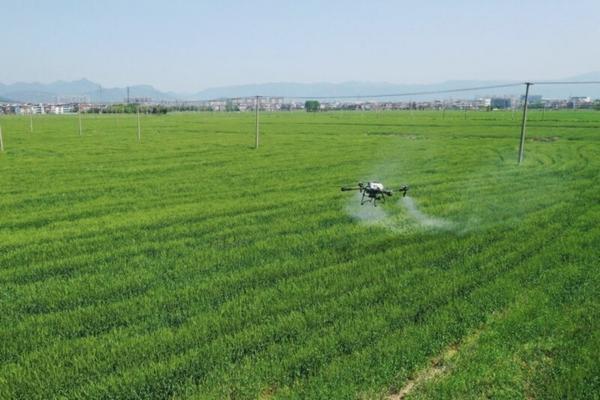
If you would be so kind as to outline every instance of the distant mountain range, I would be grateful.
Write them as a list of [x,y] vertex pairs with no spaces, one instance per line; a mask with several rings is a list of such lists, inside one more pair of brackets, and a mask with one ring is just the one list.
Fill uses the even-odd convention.
[[[515,83],[515,81],[484,80],[463,80],[461,81],[449,81],[432,84],[397,84],[382,82],[305,83],[282,82],[218,87],[206,89],[195,93],[185,94],[161,91],[149,85],[136,85],[128,87],[130,98],[149,98],[155,101],[194,101],[235,97],[248,97],[258,95],[266,96],[299,97],[347,96],[441,91],[484,86],[491,86]],[[74,81],[57,81],[49,84],[37,83],[28,83],[0,84],[0,101],[27,102],[69,102],[73,101],[110,102],[123,102],[127,96],[127,88],[107,88],[86,79]],[[593,98],[600,98],[600,84],[582,84],[580,85],[537,85],[532,87],[532,94],[542,95],[546,98],[564,98],[572,96],[589,96]],[[470,98],[486,96],[519,95],[523,93],[523,87],[509,87],[466,92],[413,96],[403,98],[415,100],[453,98]],[[600,71],[589,73],[557,80],[558,81],[600,81]]]
[[[75,102],[79,101],[106,102],[122,102],[127,96],[127,88],[105,88],[98,84],[85,79],[74,81],[57,81],[49,84],[37,83],[26,83],[20,82],[7,85],[0,83],[0,97],[17,102]],[[162,92],[148,85],[136,85],[130,87],[130,98],[150,98],[154,100],[173,100],[177,97],[169,93]]]

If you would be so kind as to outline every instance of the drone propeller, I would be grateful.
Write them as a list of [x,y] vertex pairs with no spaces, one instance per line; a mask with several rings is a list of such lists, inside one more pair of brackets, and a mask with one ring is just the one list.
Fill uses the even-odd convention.
[[398,191],[401,192],[403,192],[403,197],[405,197],[409,189],[409,186],[408,185],[404,185],[400,187]]

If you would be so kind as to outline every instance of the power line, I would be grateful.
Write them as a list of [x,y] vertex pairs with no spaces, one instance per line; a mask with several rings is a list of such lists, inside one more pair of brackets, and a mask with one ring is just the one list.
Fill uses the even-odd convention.
[[199,102],[209,102],[235,100],[244,100],[257,97],[262,98],[275,98],[280,97],[294,99],[349,99],[368,98],[391,97],[397,97],[414,96],[434,94],[461,92],[491,89],[522,86],[525,83],[517,83],[472,87],[451,89],[428,91],[393,93],[363,95],[311,96],[303,96],[271,95],[260,95],[216,98],[208,100],[202,100]]
[[423,91],[394,93],[373,94],[361,95],[341,95],[319,96],[302,96],[270,95],[229,97],[206,100],[202,102],[208,102],[234,100],[245,100],[250,98],[281,97],[293,99],[313,99],[317,100],[332,99],[354,99],[377,98],[403,97],[412,96],[418,96],[440,94],[455,93],[504,88],[517,87],[527,85],[568,85],[591,84],[600,84],[600,81],[532,81],[530,82],[519,82],[507,84],[480,86],[449,89]]
[[363,95],[350,95],[328,96],[289,96],[290,98],[305,99],[347,99],[370,98],[394,97],[418,96],[422,95],[439,94],[461,92],[492,89],[512,87],[522,86],[524,83],[514,83],[510,84],[494,85],[484,86],[450,89],[414,92],[394,93]]
[[600,81],[542,81],[538,82],[532,82],[532,84],[539,85],[563,85],[584,84],[600,84]]

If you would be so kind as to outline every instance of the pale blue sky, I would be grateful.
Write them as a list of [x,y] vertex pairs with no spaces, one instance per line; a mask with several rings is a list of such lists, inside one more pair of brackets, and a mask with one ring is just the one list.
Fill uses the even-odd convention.
[[85,77],[109,87],[146,83],[161,89],[190,92],[213,86],[282,81],[310,82],[383,81],[398,83],[426,83],[459,79],[553,79],[600,70],[600,0],[554,1],[550,0],[462,1],[395,1],[287,0],[221,1],[148,0],[144,1],[104,0],[100,1],[72,0],[34,1],[0,0],[0,82],[72,80]]

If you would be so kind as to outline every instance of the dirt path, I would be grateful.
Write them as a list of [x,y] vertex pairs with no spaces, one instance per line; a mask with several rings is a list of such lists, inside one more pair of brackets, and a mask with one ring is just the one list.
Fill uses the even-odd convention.
[[442,354],[432,359],[428,367],[419,371],[411,378],[407,382],[397,393],[390,394],[387,398],[389,400],[402,400],[404,399],[417,388],[423,384],[449,371],[450,367],[449,362],[455,358],[461,348],[467,345],[470,345],[477,340],[481,332],[480,329],[472,334],[468,335],[462,342],[451,345],[444,350]]

